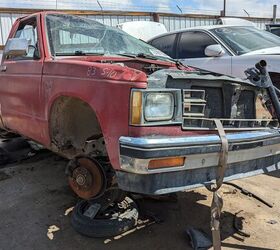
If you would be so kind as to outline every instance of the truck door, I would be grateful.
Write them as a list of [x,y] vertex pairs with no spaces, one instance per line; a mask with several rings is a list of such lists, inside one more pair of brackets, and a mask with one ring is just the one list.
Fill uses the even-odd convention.
[[41,95],[40,91],[43,65],[43,53],[40,38],[39,17],[38,15],[22,19],[18,22],[16,30],[10,36],[10,38],[25,38],[30,41],[29,51],[27,55],[19,57],[7,56],[3,55],[3,59],[0,71],[0,112],[4,126],[9,129],[34,139],[40,141],[41,135],[40,127],[42,114]]

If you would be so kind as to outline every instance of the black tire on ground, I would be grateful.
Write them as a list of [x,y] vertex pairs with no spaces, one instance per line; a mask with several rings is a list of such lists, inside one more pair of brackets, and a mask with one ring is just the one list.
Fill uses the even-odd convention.
[[84,200],[77,203],[72,214],[71,223],[74,229],[81,234],[86,236],[95,238],[100,237],[111,237],[125,232],[131,229],[137,224],[138,214],[137,205],[129,198],[127,197],[123,200],[127,207],[123,208],[119,208],[118,204],[120,203],[114,205],[113,207],[109,208],[101,214],[98,214],[92,219],[84,215],[84,211],[90,206],[89,202]]
[[88,203],[91,204],[97,203],[101,205],[100,212],[105,211],[110,205],[114,203],[118,203],[122,201],[126,198],[127,192],[117,188],[113,188],[105,191],[102,196],[96,199],[95,198],[88,200]]
[[10,158],[7,152],[1,148],[0,149],[0,166],[4,165],[8,163],[9,163],[10,159]]
[[9,131],[5,131],[7,130],[0,129],[0,138],[4,139],[15,138],[15,137],[19,137],[19,135],[11,132]]

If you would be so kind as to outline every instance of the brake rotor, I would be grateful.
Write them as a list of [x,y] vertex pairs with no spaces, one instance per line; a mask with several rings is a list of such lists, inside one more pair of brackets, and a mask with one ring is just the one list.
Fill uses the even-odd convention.
[[73,166],[71,174],[68,178],[69,184],[72,189],[80,198],[85,199],[90,199],[95,197],[99,195],[105,191],[106,183],[106,177],[104,172],[100,164],[96,161],[85,157],[80,157],[75,162],[75,166]]

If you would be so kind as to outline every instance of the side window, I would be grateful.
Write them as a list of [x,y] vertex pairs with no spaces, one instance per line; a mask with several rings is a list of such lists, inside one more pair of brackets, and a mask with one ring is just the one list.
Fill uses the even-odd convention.
[[178,59],[189,58],[196,58],[207,57],[204,51],[206,47],[210,45],[217,44],[217,42],[207,34],[203,32],[197,31],[189,31],[181,34],[180,40],[178,44],[177,53],[177,57]]
[[174,56],[173,50],[175,43],[176,34],[170,34],[172,35],[168,35],[158,38],[155,39],[150,42],[151,45],[160,50],[171,57],[175,57]]
[[34,59],[39,57],[38,43],[37,26],[36,18],[32,18],[31,20],[25,21],[21,23],[20,24],[14,36],[14,38],[24,38],[28,40],[30,45],[28,50],[28,54],[25,56],[13,58],[13,59],[22,60],[27,60]]
[[280,27],[274,27],[272,28],[271,29],[271,33],[276,34],[274,35],[280,36]]

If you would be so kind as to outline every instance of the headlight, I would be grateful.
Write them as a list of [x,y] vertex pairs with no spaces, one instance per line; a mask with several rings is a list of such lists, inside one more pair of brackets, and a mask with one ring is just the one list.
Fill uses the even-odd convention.
[[130,125],[143,126],[149,126],[169,124],[182,124],[182,94],[180,89],[144,89],[146,90],[133,89],[131,93],[130,106]]
[[144,112],[144,116],[145,120],[150,121],[162,121],[171,120],[173,116],[174,112],[174,98],[172,94],[170,93],[150,93],[146,95],[145,101]]

